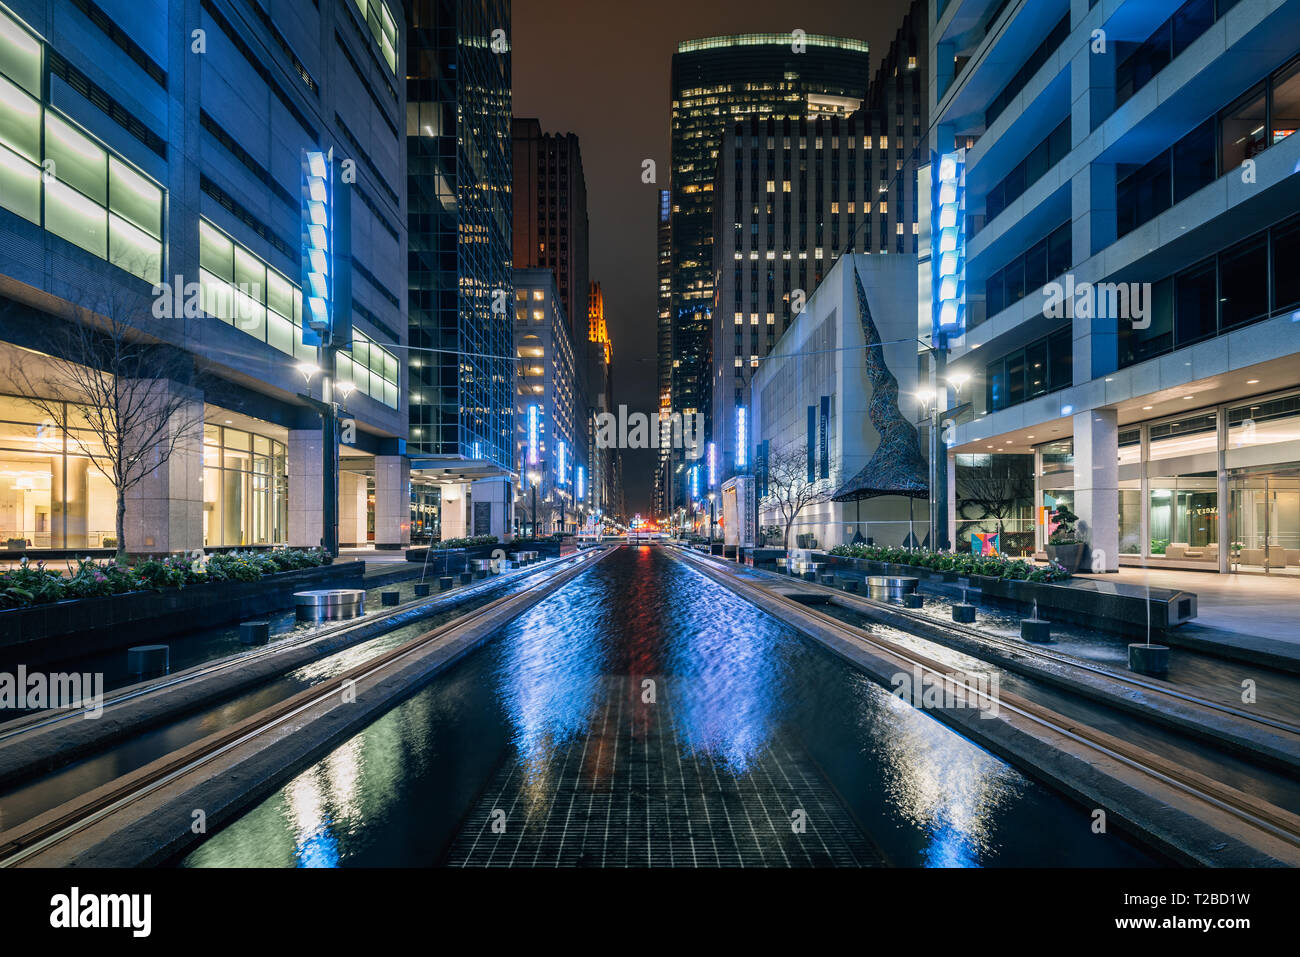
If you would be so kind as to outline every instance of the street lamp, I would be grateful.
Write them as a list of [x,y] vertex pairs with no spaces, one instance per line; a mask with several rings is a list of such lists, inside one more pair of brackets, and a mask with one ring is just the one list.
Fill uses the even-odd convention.
[[531,487],[532,499],[532,538],[534,541],[538,538],[537,531],[537,487],[540,480],[540,475],[538,471],[532,470],[528,474]]
[[713,544],[715,517],[715,493],[711,491],[708,493],[710,517],[709,533],[708,537],[710,546]]

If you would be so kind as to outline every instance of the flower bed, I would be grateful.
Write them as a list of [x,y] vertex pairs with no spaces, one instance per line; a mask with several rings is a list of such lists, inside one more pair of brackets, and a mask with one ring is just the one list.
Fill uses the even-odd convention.
[[830,550],[830,555],[922,568],[964,576],[975,575],[1014,581],[1049,583],[1067,580],[1071,575],[1064,567],[1055,562],[1039,565],[1024,560],[999,557],[986,557],[899,547],[860,544],[856,545],[839,545]]
[[161,591],[207,582],[251,582],[279,572],[329,565],[333,559],[322,549],[275,549],[262,552],[228,552],[197,559],[178,555],[140,561],[133,564],[109,560],[79,559],[74,570],[70,563],[66,572],[48,568],[45,562],[22,561],[19,567],[0,573],[0,610],[30,607],[73,599],[96,598],[141,591]]
[[468,548],[486,545],[495,545],[500,542],[495,535],[485,535],[464,538],[446,539],[428,546],[434,550],[440,550]]

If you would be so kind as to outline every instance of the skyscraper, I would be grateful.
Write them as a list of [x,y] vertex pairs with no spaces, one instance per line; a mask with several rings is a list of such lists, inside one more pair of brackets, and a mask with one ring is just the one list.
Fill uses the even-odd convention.
[[414,0],[408,11],[407,132],[409,205],[410,453],[416,505],[424,509],[441,499],[439,485],[457,489],[441,501],[441,537],[508,532],[514,468],[511,236],[511,73],[508,43],[511,10],[508,0]]
[[513,266],[518,269],[541,267],[552,269],[571,327],[570,332],[575,344],[586,341],[589,256],[587,192],[578,135],[544,133],[537,118],[515,118],[512,123],[513,213]]
[[[713,183],[722,133],[739,118],[754,114],[777,119],[845,115],[858,109],[867,97],[870,55],[865,41],[804,34],[800,31],[789,34],[753,34],[706,38],[680,43],[672,64],[671,197],[669,319],[672,331],[671,412],[703,416],[706,434],[711,435],[711,314],[713,303]],[[685,471],[683,462],[670,463],[669,506],[681,505],[679,490]]]
[[[736,410],[749,404],[749,383],[756,369],[842,254],[849,252],[882,254],[915,253],[918,239],[916,170],[925,160],[925,0],[915,0],[873,78],[868,106],[849,116],[789,119],[752,115],[731,125],[722,138],[714,185],[712,367],[713,438],[718,448],[720,475],[731,475],[737,461],[736,443],[747,430]],[[752,466],[752,454],[738,460]]]

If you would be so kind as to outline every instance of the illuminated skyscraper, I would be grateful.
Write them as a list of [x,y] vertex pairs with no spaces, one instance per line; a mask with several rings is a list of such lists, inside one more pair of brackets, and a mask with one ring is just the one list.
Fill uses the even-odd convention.
[[[671,327],[671,412],[703,415],[706,434],[711,435],[711,312],[714,298],[712,193],[719,147],[724,131],[744,116],[755,115],[781,120],[846,115],[858,109],[866,98],[869,78],[869,50],[865,41],[795,33],[727,36],[681,42],[672,63],[672,92],[669,320]],[[684,475],[683,462],[670,463],[669,507],[680,503],[681,496],[672,494]]]
[[415,498],[436,495],[429,483],[465,488],[447,497],[441,512],[441,535],[449,538],[486,528],[491,534],[506,534],[514,464],[511,236],[511,72],[509,47],[510,5],[508,0],[415,0],[408,11],[407,130],[409,204],[410,454]]

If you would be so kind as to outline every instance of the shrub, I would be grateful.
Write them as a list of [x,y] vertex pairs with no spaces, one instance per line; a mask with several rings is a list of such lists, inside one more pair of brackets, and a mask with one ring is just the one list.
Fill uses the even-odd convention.
[[207,581],[256,581],[264,575],[290,570],[331,564],[333,558],[321,549],[275,549],[268,552],[234,552],[211,555],[199,568],[191,557],[181,555],[142,559],[131,565],[113,559],[101,562],[89,558],[78,560],[75,570],[70,565],[66,574],[46,568],[43,562],[32,563],[25,557],[17,567],[0,574],[0,610],[43,604],[69,599],[100,597],[142,590],[161,590]]
[[473,547],[498,543],[498,538],[492,535],[447,539],[433,544],[432,549],[439,550]]
[[1044,582],[1058,581],[1071,577],[1060,563],[1052,562],[1045,565],[1036,565],[1020,558],[984,557],[946,552],[936,552],[925,549],[911,549],[898,546],[861,545],[839,545],[830,550],[832,555],[877,561],[892,564],[906,565],[962,575],[976,575],[1013,580]]

